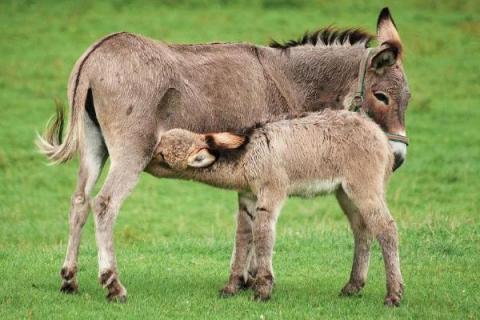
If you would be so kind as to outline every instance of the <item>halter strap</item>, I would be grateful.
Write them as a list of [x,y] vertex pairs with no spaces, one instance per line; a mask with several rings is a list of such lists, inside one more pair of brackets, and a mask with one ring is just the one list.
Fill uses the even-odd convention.
[[372,49],[371,48],[367,48],[367,49],[361,60],[359,69],[358,84],[357,91],[356,91],[349,108],[349,111],[353,111],[355,112],[359,111],[364,101],[365,87],[365,79],[367,68],[368,59],[370,55]]
[[409,142],[409,141],[408,137],[396,134],[386,133],[385,134],[390,141],[399,142],[400,142],[408,146]]

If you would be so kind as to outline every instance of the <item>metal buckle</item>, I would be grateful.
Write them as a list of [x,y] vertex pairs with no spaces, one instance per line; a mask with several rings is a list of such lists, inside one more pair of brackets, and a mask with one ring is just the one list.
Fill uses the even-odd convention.
[[353,97],[351,107],[351,111],[358,112],[363,103],[364,99],[362,95],[361,94],[357,94]]

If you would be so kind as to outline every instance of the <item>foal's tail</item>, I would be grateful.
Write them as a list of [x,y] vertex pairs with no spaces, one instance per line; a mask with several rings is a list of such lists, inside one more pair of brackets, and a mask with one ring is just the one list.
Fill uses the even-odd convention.
[[42,136],[38,135],[36,144],[42,154],[44,154],[52,164],[58,164],[63,163],[71,159],[76,153],[80,144],[80,139],[83,139],[85,105],[88,88],[88,83],[83,84],[81,82],[76,88],[76,95],[74,92],[71,104],[71,109],[69,121],[69,126],[65,137],[63,140],[63,134],[65,119],[65,113],[63,103],[56,101],[56,113],[50,121],[45,132]]

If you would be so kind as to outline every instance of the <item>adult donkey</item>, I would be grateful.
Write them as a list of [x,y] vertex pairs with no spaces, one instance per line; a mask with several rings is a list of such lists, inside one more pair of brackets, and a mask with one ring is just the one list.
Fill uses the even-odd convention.
[[[291,41],[284,44],[274,43],[269,47],[241,44],[170,45],[125,32],[112,34],[93,44],[78,60],[69,79],[68,96],[71,109],[69,129],[62,143],[63,111],[58,109],[55,120],[38,143],[41,150],[53,163],[67,162],[77,151],[81,160],[76,189],[72,197],[70,213],[70,233],[65,261],[61,270],[62,283],[61,291],[74,292],[79,288],[76,280],[77,260],[81,231],[91,207],[94,214],[99,265],[99,277],[101,285],[108,289],[108,299],[123,301],[127,292],[120,282],[113,247],[113,226],[121,204],[136,184],[141,172],[146,170],[160,135],[168,129],[178,127],[197,132],[215,132],[235,130],[279,114],[318,110],[328,106],[339,109],[354,107],[364,109],[391,137],[397,167],[403,162],[406,152],[404,115],[409,98],[408,88],[402,65],[402,44],[387,7],[380,12],[377,27],[378,48],[366,48],[375,37],[357,29],[341,31],[329,29],[306,35],[299,41]],[[256,264],[248,257],[251,252],[251,218],[246,210],[249,199],[239,194],[238,224],[230,278],[226,288],[232,293],[240,286],[241,276],[249,265],[253,270]],[[362,287],[367,272],[370,240],[361,236],[360,224],[351,223],[355,239],[355,250],[352,275],[343,292],[354,293]],[[108,156],[112,160],[103,188],[91,203],[90,194]]]

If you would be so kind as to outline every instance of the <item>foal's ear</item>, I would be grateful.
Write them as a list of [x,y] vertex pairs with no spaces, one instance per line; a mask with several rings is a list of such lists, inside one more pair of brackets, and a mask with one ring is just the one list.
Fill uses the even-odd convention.
[[247,141],[246,137],[227,132],[222,132],[220,133],[215,133],[205,134],[205,141],[209,149],[213,150],[236,149],[244,145]]
[[201,149],[189,156],[188,160],[187,158],[187,163],[189,167],[198,168],[202,168],[207,167],[214,163],[216,161],[216,157],[209,152],[205,149]]

